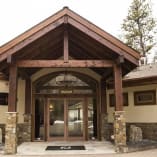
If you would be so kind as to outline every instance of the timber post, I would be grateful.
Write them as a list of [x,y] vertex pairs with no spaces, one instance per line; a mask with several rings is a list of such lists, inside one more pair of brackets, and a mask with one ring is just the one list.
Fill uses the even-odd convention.
[[123,111],[123,100],[122,83],[122,71],[120,63],[119,65],[115,64],[114,67],[114,78],[115,94],[115,105],[114,122],[114,132],[115,148],[116,152],[127,152],[126,141],[126,129],[125,116],[124,118],[125,111]]
[[8,112],[5,114],[7,114],[6,127],[5,132],[6,130],[5,137],[5,154],[15,154],[17,151],[17,123],[18,115],[16,111],[17,105],[17,68],[16,64],[11,63],[11,56],[8,60],[10,64],[9,75],[9,88],[8,105]]
[[31,140],[31,132],[32,128],[31,125],[32,127],[31,119],[32,121],[31,106],[31,93],[32,95],[31,90],[32,92],[31,87],[32,87],[31,80],[32,79],[29,78],[25,79],[26,84],[25,82],[25,112],[23,116],[24,116],[24,122],[25,128],[26,128],[24,133],[23,136],[23,141],[26,142],[30,142]]
[[101,140],[106,140],[107,138],[106,134],[108,122],[107,107],[107,101],[106,97],[107,99],[106,92],[106,81],[103,77],[100,82],[100,92],[101,106]]

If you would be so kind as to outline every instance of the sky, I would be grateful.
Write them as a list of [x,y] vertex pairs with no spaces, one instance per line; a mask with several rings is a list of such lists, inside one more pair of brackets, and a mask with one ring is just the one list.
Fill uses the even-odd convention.
[[[93,23],[106,31],[116,37],[120,36],[120,31],[123,20],[127,15],[129,6],[133,0],[0,0],[0,21],[1,19],[0,26],[0,46],[1,46],[15,37],[32,27],[53,14],[65,6],[67,6],[72,10],[79,14]],[[152,0],[152,4],[153,16],[157,19],[157,0]]]

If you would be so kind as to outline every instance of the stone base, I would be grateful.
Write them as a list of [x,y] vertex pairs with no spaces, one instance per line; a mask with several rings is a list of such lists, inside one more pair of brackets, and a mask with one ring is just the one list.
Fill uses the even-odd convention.
[[155,141],[157,141],[157,130],[156,132],[157,128],[157,123],[126,123],[127,133],[128,140],[129,142],[130,132],[130,126],[133,125],[134,125],[141,128],[142,129],[142,133],[143,139],[147,139]]
[[[130,125],[135,125],[141,128],[142,129],[142,133],[143,139],[149,139],[147,140],[157,141],[157,132],[153,130],[157,130],[157,123],[126,123],[126,129],[127,141],[129,141],[130,133]],[[108,122],[105,128],[104,135],[104,137],[107,137],[104,139],[111,141],[112,139],[111,140],[111,135],[113,135],[114,134],[113,123],[109,122],[109,124]]]
[[31,130],[30,132],[31,127],[29,126],[27,126],[29,125],[24,123],[20,123],[18,124],[17,125],[17,129],[18,137],[17,135],[18,140],[18,144],[20,144],[24,142],[31,142]]
[[128,151],[128,147],[126,146],[117,146],[116,148],[115,146],[115,151],[118,152],[123,153],[127,153]]
[[17,152],[17,120],[18,116],[16,112],[8,112],[6,113],[7,115],[6,127],[5,132],[6,130],[5,139],[5,154],[16,154]]
[[123,148],[126,148],[126,125],[124,115],[125,112],[123,111],[115,111],[114,116],[114,138],[116,150],[118,152],[123,152],[126,150]]
[[24,126],[23,124],[24,128],[22,132],[23,136],[22,134],[23,140],[23,142],[30,142],[31,140],[31,121],[32,117],[31,114],[24,114]]
[[108,128],[108,115],[106,114],[101,114],[101,119],[102,123],[101,128],[101,140],[106,140],[107,139],[106,134],[106,132]]

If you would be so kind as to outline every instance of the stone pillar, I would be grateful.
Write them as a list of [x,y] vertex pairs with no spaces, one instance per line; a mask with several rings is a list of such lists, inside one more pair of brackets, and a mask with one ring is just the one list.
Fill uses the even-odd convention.
[[31,118],[32,120],[31,116],[32,118],[31,114],[24,114],[24,119],[25,131],[23,133],[23,141],[26,142],[30,142],[31,140]]
[[127,152],[126,141],[126,129],[125,116],[124,118],[125,111],[115,111],[114,116],[114,134],[115,146],[116,152]]
[[5,154],[16,154],[17,152],[17,120],[18,116],[17,112],[9,112],[5,113],[7,114],[6,126],[5,143]]

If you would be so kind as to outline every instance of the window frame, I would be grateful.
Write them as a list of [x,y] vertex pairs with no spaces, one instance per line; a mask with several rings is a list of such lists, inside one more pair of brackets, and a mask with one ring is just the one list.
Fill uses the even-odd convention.
[[[109,106],[111,107],[115,107],[115,95],[116,94],[112,93],[110,94],[109,95]],[[123,95],[123,106],[127,106],[125,107],[129,106],[128,96],[128,92],[124,92]]]
[[[148,90],[144,91],[135,91],[134,94],[134,104],[135,106],[148,105],[148,106],[151,105],[156,105],[156,90]],[[143,103],[142,100],[139,99],[143,99],[141,98],[147,96],[145,95],[149,96],[150,94],[152,99],[150,100],[143,100]]]
[[2,105],[3,106],[8,105],[8,93],[2,92],[0,92],[0,107]]

